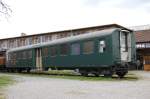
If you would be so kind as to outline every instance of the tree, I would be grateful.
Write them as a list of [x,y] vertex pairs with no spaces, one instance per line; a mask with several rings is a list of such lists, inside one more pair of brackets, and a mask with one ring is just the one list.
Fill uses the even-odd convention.
[[2,0],[0,0],[0,13],[1,15],[10,16],[10,14],[12,11],[9,5],[8,5]]

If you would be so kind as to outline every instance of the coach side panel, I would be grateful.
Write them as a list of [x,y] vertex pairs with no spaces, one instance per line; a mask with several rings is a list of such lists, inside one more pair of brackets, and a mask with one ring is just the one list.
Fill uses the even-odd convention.
[[[43,65],[46,69],[46,67],[59,68],[85,68],[94,67],[98,68],[101,67],[105,67],[109,66],[113,64],[112,49],[112,37],[113,36],[110,35],[106,36],[98,38],[88,39],[80,41],[74,42],[69,42],[65,44],[57,45],[53,46],[45,47],[42,48],[42,54],[43,58],[42,63],[43,61]],[[100,49],[101,44],[99,43],[101,42],[106,44],[102,45],[104,47],[102,52],[99,51],[103,49]]]
[[8,53],[7,67],[12,68],[29,68],[27,67],[31,68],[34,68],[34,64],[33,59],[34,61],[33,52],[30,48],[30,50],[26,50],[13,52]]

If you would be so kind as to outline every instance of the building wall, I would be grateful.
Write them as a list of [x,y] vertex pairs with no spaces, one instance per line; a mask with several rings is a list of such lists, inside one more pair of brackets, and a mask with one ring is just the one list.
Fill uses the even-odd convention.
[[139,61],[138,69],[143,69],[147,71],[150,71],[150,28],[146,28],[141,30],[136,30],[135,33],[136,40],[137,54],[137,61]]
[[137,48],[137,60],[139,60],[140,64],[139,65],[139,69],[143,69],[147,71],[150,71],[150,48]]

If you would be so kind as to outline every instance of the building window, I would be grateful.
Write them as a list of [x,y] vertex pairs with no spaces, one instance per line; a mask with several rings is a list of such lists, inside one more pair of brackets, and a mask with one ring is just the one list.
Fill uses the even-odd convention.
[[28,44],[31,45],[32,45],[32,38],[30,38],[32,37],[28,38]]
[[63,44],[61,45],[60,46],[60,55],[67,55],[69,46],[67,45],[69,44]]
[[46,57],[48,56],[48,47],[46,47],[42,49],[43,53],[43,56]]
[[80,44],[76,43],[77,44],[72,44],[71,47],[71,55],[79,55],[80,53]]
[[104,40],[100,40],[102,41],[99,41],[99,53],[103,53],[106,49],[106,45]]
[[90,54],[94,52],[94,42],[93,41],[89,41],[84,43],[83,44],[83,54]]
[[53,34],[51,38],[51,40],[53,40],[57,39],[58,34]]
[[55,46],[51,47],[50,48],[50,55],[52,56],[56,56],[57,54],[57,47]]

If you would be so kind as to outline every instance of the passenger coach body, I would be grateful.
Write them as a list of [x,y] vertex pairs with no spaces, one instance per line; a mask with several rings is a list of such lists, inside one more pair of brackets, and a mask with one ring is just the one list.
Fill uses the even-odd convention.
[[107,76],[112,74],[115,73],[121,77],[122,77],[127,73],[128,69],[128,63],[134,63],[135,61],[135,43],[134,36],[132,32],[127,30],[122,30],[118,28],[114,28],[112,29],[108,29],[95,32],[91,33],[83,34],[75,36],[63,38],[45,43],[33,45],[25,47],[18,48],[10,50],[7,53],[7,68],[13,69],[11,68],[17,69],[21,71],[25,69],[29,70],[32,69],[37,69],[48,70],[48,68],[55,69],[70,69],[77,70],[83,75],[88,75],[88,73],[92,73],[98,76],[99,74],[103,74]]

